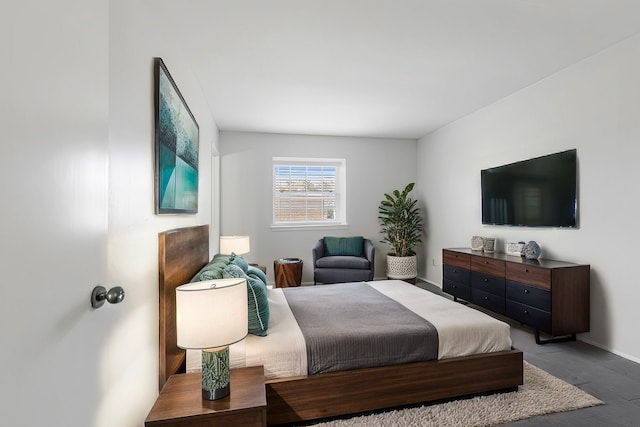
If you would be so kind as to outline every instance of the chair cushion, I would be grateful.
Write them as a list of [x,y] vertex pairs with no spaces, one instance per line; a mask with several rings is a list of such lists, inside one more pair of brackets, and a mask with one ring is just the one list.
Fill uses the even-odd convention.
[[353,256],[326,256],[318,259],[316,263],[316,267],[321,268],[332,268],[355,269],[364,269],[366,270],[370,268],[370,263],[367,259],[363,257]]
[[351,256],[361,256],[363,253],[363,236],[349,237],[339,237],[325,236],[324,239],[325,251],[325,255],[330,256],[338,256],[342,255]]
[[367,281],[372,280],[371,274],[371,270],[355,269],[341,269],[319,268],[314,269],[314,281],[317,283],[331,284],[332,283],[341,283],[359,281]]

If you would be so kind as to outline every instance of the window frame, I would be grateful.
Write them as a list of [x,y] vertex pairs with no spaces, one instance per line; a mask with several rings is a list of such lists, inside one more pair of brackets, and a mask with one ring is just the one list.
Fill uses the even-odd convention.
[[[311,229],[322,228],[326,229],[331,228],[343,228],[347,226],[346,168],[346,159],[342,158],[325,158],[291,157],[272,157],[272,218],[271,229],[278,230],[297,229],[304,228]],[[335,212],[336,216],[335,220],[306,221],[275,221],[276,208],[275,204],[276,198],[276,166],[288,166],[286,165],[295,166],[312,167],[325,166],[336,166],[335,187],[335,199],[336,207]]]

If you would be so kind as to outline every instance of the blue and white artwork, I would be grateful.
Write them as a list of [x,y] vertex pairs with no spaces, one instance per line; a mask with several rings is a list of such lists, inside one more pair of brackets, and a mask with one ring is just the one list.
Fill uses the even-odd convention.
[[157,57],[156,62],[156,213],[197,213],[198,205],[198,165],[199,143],[199,127],[176,85],[161,59]]

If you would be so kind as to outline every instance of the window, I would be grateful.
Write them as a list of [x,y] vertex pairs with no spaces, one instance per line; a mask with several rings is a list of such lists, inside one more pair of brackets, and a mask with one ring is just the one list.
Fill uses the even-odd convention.
[[273,159],[273,226],[307,226],[330,225],[346,225],[345,180],[345,159],[274,158]]

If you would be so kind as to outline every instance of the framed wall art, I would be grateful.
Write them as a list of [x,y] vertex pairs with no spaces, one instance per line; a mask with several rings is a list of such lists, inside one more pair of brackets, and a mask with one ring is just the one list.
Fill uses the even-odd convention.
[[197,213],[198,207],[199,126],[178,88],[161,58],[155,58],[154,70],[155,78],[155,95],[154,99],[155,117],[155,210],[156,214]]

